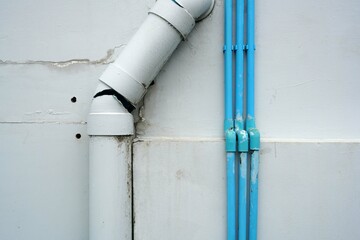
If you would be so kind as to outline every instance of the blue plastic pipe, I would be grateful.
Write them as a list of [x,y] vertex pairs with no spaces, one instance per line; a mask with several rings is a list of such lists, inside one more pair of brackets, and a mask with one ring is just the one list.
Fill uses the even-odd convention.
[[248,0],[247,7],[248,18],[247,21],[247,41],[248,39],[247,49],[247,111],[246,128],[249,135],[251,155],[250,174],[250,193],[249,234],[249,240],[257,240],[258,208],[258,184],[259,162],[260,136],[258,129],[256,129],[255,120],[255,105],[254,96],[255,92],[254,88],[255,82],[254,78],[255,62],[254,63],[255,57],[255,0]]
[[235,173],[236,141],[236,134],[234,129],[233,110],[233,91],[232,56],[232,0],[225,0],[225,32],[224,57],[225,79],[225,119],[224,123],[225,137],[225,141],[227,156],[226,168],[227,170],[227,231],[227,240],[236,240],[236,177]]
[[257,235],[258,205],[258,184],[259,162],[259,151],[254,151],[251,155],[251,171],[250,192],[250,216],[249,239],[251,240],[255,240],[257,239]]
[[235,103],[236,103],[235,110],[236,113],[235,118],[235,129],[237,134],[238,144],[238,150],[240,154],[239,159],[239,168],[238,172],[239,176],[238,193],[238,222],[239,240],[247,240],[248,213],[247,209],[248,203],[247,199],[248,197],[248,185],[247,181],[248,161],[247,157],[248,147],[248,135],[244,128],[243,110],[244,86],[244,15],[244,0],[237,0],[236,5],[236,41],[235,80],[235,94],[236,98]]
[[244,129],[243,116],[243,88],[244,90],[243,78],[244,70],[243,72],[244,62],[244,50],[243,52],[244,44],[244,0],[237,0],[236,9],[236,47],[235,45],[236,53],[235,70],[236,76],[235,74],[236,90],[236,121],[238,121],[241,126],[237,126],[242,130]]
[[[225,43],[224,47],[225,61],[225,113],[225,121],[231,122],[231,125],[233,125],[233,120],[232,87],[232,0],[225,0]],[[225,126],[228,127],[230,126]]]
[[255,61],[254,63],[255,58],[254,53],[255,55],[255,32],[254,34],[255,26],[255,21],[254,10],[255,0],[248,0],[248,6],[247,4],[248,9],[247,14],[248,14],[247,29],[247,42],[248,40],[247,47],[247,64],[248,68],[247,75],[247,110],[248,120],[255,118],[255,114],[254,107],[255,109],[254,94],[254,69]]
[[239,174],[239,211],[238,209],[239,215],[239,240],[247,240],[248,218],[248,213],[247,209],[248,203],[247,199],[248,197],[248,184],[247,177],[248,165],[247,152],[242,152],[240,153]]
[[230,240],[235,240],[236,238],[236,191],[236,187],[235,189],[236,184],[235,171],[235,153],[233,152],[228,152],[227,155],[227,239]]

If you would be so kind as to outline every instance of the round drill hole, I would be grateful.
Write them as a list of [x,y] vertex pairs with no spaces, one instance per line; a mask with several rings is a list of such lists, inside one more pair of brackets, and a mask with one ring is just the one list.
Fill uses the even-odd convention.
[[78,133],[74,136],[78,139],[82,138],[81,137],[81,134],[79,133]]
[[71,102],[75,103],[77,100],[77,98],[76,97],[72,97],[71,100]]

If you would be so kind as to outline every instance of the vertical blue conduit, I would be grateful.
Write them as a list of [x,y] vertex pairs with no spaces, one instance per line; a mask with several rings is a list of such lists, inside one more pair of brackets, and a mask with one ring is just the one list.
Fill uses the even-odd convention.
[[250,192],[250,218],[249,239],[252,240],[256,240],[257,238],[257,230],[258,204],[258,183],[259,161],[259,151],[254,151],[251,155],[251,164],[250,169],[251,167]]
[[258,183],[259,161],[260,137],[258,129],[256,129],[255,120],[255,112],[254,89],[255,82],[254,77],[255,61],[255,0],[248,0],[247,9],[248,16],[247,21],[247,37],[248,41],[247,52],[247,67],[248,65],[247,74],[247,110],[246,129],[249,135],[251,156],[250,173],[250,196],[249,231],[249,240],[257,240],[257,231],[258,209]]
[[[255,115],[254,108],[255,108],[254,99],[254,67],[255,61],[254,63],[255,45],[255,32],[254,34],[255,27],[254,10],[255,0],[248,0],[247,5],[247,71],[247,124],[254,124],[250,127],[254,127],[255,119],[254,120]],[[249,126],[246,127],[249,128]]]
[[233,152],[227,152],[227,240],[235,240],[236,238],[236,209],[235,186],[236,182],[235,175],[235,153]]
[[227,158],[227,165],[226,169],[227,173],[227,240],[236,240],[236,184],[235,165],[236,139],[236,134],[234,130],[233,112],[232,93],[233,90],[232,85],[233,84],[232,77],[232,45],[232,0],[225,0],[225,37],[224,52],[225,82],[225,118],[224,123],[226,152]]
[[225,43],[224,48],[225,60],[224,64],[225,70],[225,127],[229,127],[224,130],[233,129],[233,114],[232,91],[232,0],[225,0]]
[[244,9],[244,0],[237,0],[236,5],[236,53],[235,70],[236,68],[235,82],[236,104],[235,109],[236,113],[235,122],[235,128],[238,142],[239,160],[239,168],[238,199],[239,203],[238,206],[239,240],[247,240],[247,226],[248,219],[247,204],[248,189],[247,178],[248,158],[247,160],[248,144],[248,135],[245,129],[243,116],[244,80]]

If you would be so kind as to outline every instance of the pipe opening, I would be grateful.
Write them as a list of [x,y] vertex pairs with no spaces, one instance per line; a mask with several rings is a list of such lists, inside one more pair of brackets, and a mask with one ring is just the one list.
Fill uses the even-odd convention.
[[130,114],[135,108],[136,107],[132,105],[127,99],[117,92],[115,90],[111,89],[106,89],[102,91],[95,94],[94,98],[96,98],[101,96],[110,95],[115,96],[122,104],[127,110]]

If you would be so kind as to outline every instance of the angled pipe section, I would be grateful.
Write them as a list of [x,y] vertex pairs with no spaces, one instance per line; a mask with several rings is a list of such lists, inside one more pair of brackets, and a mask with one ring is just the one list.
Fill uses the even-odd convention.
[[99,78],[100,82],[93,99],[88,119],[88,132],[90,136],[89,155],[90,171],[89,180],[89,240],[129,240],[133,238],[132,225],[132,166],[131,151],[132,139],[135,132],[133,118],[131,112],[143,98],[149,86],[181,41],[185,39],[194,27],[196,22],[209,15],[214,5],[214,0],[158,0],[149,13],[145,21],[121,53],[115,62],[111,64]]
[[179,44],[191,31],[195,25],[195,22],[212,10],[214,0],[200,0],[196,1],[184,0],[179,1],[163,0],[158,0],[152,9],[150,10],[147,18],[140,28],[130,41],[116,61],[107,68],[100,78],[101,81],[119,93],[135,106],[144,96],[149,86],[155,77]]

